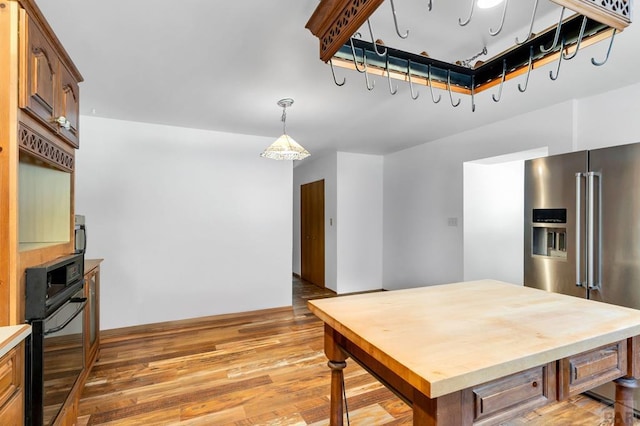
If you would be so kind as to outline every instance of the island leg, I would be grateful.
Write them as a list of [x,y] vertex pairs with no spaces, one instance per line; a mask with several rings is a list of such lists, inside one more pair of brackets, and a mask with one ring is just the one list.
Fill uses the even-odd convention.
[[344,379],[343,371],[346,366],[346,355],[338,345],[335,338],[335,332],[332,328],[325,324],[325,340],[324,338],[325,354],[329,360],[328,365],[331,369],[330,418],[330,426],[343,426],[343,394],[344,390],[343,385]]
[[638,384],[638,380],[632,377],[623,377],[614,381],[616,385],[614,410],[615,414],[615,425],[632,426],[634,422],[633,412],[634,406],[634,390],[639,387]]
[[472,414],[473,407],[467,404],[472,400],[465,398],[463,391],[456,392],[436,398],[432,399],[416,390],[414,393],[413,406],[413,426],[465,426],[473,424]]

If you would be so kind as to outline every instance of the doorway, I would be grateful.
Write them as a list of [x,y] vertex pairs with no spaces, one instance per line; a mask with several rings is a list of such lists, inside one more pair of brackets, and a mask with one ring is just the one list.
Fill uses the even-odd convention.
[[301,185],[300,195],[301,249],[301,278],[316,285],[321,288],[325,288],[325,240],[324,217],[325,202],[324,193],[324,180],[320,180],[313,182]]
[[464,173],[463,208],[464,225],[463,234],[463,279],[466,281],[489,278],[517,284],[523,284],[524,240],[524,162],[529,159],[548,156],[548,147],[541,148],[473,161],[465,162],[463,166]]

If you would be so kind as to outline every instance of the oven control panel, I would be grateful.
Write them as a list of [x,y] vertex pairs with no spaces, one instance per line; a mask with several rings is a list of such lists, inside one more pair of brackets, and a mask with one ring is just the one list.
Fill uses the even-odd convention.
[[83,286],[84,262],[84,255],[80,253],[58,258],[44,264],[32,267],[26,269],[26,320],[42,319],[55,310],[68,300],[70,296]]

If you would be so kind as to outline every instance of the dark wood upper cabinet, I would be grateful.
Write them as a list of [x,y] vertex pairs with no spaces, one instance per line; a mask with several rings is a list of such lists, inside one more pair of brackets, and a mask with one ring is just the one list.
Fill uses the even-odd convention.
[[60,83],[59,87],[58,96],[56,100],[56,115],[65,117],[67,121],[67,125],[59,125],[59,132],[61,136],[71,143],[75,147],[79,146],[78,130],[79,112],[79,88],[78,83],[73,76],[64,65],[60,64],[59,69],[59,79]]
[[58,53],[54,48],[55,43],[50,42],[44,31],[40,28],[36,21],[24,12],[21,17],[21,50],[24,54],[21,63],[20,108],[26,111],[35,119],[58,136],[75,148],[79,147],[78,123],[79,113],[79,91],[78,80],[65,64]]

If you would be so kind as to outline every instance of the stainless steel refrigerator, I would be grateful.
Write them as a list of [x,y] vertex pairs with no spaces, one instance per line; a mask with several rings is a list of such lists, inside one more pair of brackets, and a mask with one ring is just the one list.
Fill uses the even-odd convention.
[[[640,309],[640,143],[546,157],[525,162],[525,234],[524,285],[528,286],[633,308]],[[595,394],[609,400],[613,400],[614,384],[596,388]],[[636,390],[636,413],[640,407],[640,391]]]

